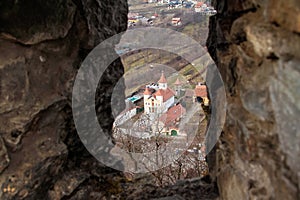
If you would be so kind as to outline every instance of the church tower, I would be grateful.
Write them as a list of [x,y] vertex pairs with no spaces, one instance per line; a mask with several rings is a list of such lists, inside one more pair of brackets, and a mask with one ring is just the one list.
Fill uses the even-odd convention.
[[164,72],[162,72],[161,76],[158,82],[159,88],[160,89],[166,90],[167,88],[167,81],[165,77]]
[[182,84],[180,80],[179,79],[178,77],[175,83],[175,86],[176,96],[180,96],[181,94]]
[[147,101],[151,96],[151,92],[147,86],[143,94],[144,96],[144,109],[145,113],[149,113],[150,111],[150,107],[151,106],[147,105]]

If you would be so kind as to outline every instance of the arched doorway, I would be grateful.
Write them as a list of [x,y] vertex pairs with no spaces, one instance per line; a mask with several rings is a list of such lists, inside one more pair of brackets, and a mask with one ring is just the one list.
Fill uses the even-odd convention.
[[178,134],[176,130],[171,130],[171,136],[177,136],[177,134]]

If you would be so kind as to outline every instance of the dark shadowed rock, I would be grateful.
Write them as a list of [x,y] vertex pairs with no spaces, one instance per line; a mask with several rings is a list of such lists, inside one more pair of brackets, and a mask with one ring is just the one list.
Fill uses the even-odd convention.
[[[88,53],[98,44],[107,38],[125,30],[127,26],[127,1],[72,0],[53,0],[47,1],[35,0],[31,1],[27,0],[11,1],[5,0],[0,2],[0,138],[0,199],[84,199],[111,194],[118,192],[103,189],[109,179],[105,175],[120,177],[117,172],[102,165],[89,154],[81,142],[77,134],[73,123],[71,105],[72,85],[78,69],[81,63]],[[110,105],[107,101],[110,97],[115,84],[123,74],[123,68],[119,58],[107,70],[101,79],[105,84],[98,88],[99,94],[95,100],[98,113],[105,117],[101,125],[109,134],[113,121]],[[99,186],[99,180],[103,180],[103,184]]]
[[1,26],[0,31],[2,36],[6,38],[18,41],[25,44],[36,44],[43,41],[50,40],[54,40],[58,39],[63,38],[67,35],[73,24],[76,8],[75,4],[70,0],[51,0],[46,2],[41,0],[29,1],[31,0],[11,1],[5,1],[7,0],[1,2],[0,7],[0,22]]
[[299,166],[300,160],[300,128],[298,120],[300,115],[300,95],[299,91],[300,81],[299,65],[300,51],[299,20],[300,3],[296,0],[288,1],[279,0],[269,1],[254,1],[250,0],[242,1],[222,0],[213,2],[220,13],[211,18],[210,29],[210,35],[207,43],[209,51],[216,62],[223,78],[226,88],[228,106],[226,124],[221,139],[212,156],[211,174],[215,176],[219,189],[221,198],[230,200],[251,199],[299,199],[300,189],[300,170]]
[[5,168],[9,165],[10,160],[8,156],[6,147],[2,138],[0,138],[0,173],[2,173]]

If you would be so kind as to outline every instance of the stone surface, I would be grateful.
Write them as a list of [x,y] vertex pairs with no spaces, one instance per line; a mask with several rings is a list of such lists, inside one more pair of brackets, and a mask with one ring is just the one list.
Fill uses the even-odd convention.
[[125,199],[134,199],[138,200],[140,199],[167,200],[171,199],[176,200],[188,199],[191,200],[214,200],[218,198],[218,191],[214,184],[204,178],[205,179],[194,178],[196,179],[185,180],[181,180],[174,184],[175,185],[171,185],[164,187],[160,187],[154,186],[150,184],[138,185],[133,185],[126,188],[122,195]]
[[211,18],[210,25],[210,32],[207,44],[210,53],[216,62],[221,73],[225,84],[228,102],[226,123],[218,144],[209,159],[211,175],[216,181],[218,185],[221,199],[235,200],[246,199],[299,199],[300,189],[299,183],[300,143],[300,126],[298,120],[300,114],[299,95],[300,75],[299,71],[300,59],[299,11],[300,5],[298,0],[285,1],[281,0],[267,1],[245,0],[247,1],[216,0],[212,1],[219,13]]
[[[110,1],[88,0],[52,0],[48,1],[34,0],[30,1],[26,0],[13,1],[5,0],[0,2],[0,134],[0,199],[86,199],[99,196],[109,196],[118,191],[111,191],[100,188],[104,186],[109,187],[107,183],[112,175],[121,178],[120,174],[102,165],[89,154],[79,139],[73,123],[71,105],[72,87],[75,76],[82,61],[95,46],[105,39],[115,34],[127,30],[127,2],[122,0]],[[103,83],[98,89],[99,94],[96,99],[97,111],[106,118],[100,123],[106,131],[110,132],[113,120],[110,105],[106,100],[110,98],[115,83],[119,80],[123,73],[123,66],[118,58],[108,69],[101,79]],[[104,183],[99,185],[101,178]]]
[[7,150],[3,140],[4,139],[0,138],[0,173],[2,173],[9,164],[10,160],[8,156]]
[[1,2],[0,13],[0,22],[1,26],[0,31],[2,36],[8,39],[12,39],[25,44],[36,44],[43,41],[50,40],[54,40],[58,39],[63,38],[67,35],[70,29],[73,24],[76,8],[75,4],[70,0],[52,0],[47,2],[40,0],[30,1],[26,0],[18,1],[8,1],[6,0]]

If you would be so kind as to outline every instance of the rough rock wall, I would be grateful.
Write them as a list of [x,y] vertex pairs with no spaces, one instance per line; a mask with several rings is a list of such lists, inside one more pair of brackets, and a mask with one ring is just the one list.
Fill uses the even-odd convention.
[[299,123],[300,107],[300,0],[214,0],[213,3],[218,11],[217,15],[211,18],[209,39],[207,43],[209,51],[216,62],[221,73],[225,84],[228,104],[226,123],[218,145],[214,151],[215,166],[211,166],[213,175],[217,181],[221,198],[230,200],[253,199],[300,199],[300,127]]
[[[123,0],[23,0],[16,1],[2,0],[0,4],[0,154],[0,199],[79,199],[98,198],[106,192],[115,192],[104,188],[114,179],[106,176],[114,172],[102,166],[90,156],[81,143],[74,128],[71,109],[71,99],[72,85],[77,71],[82,61],[92,48],[108,37],[125,30],[127,26],[127,2]],[[103,99],[109,98],[114,83],[106,82],[110,84],[105,88],[100,88],[98,92],[97,106],[98,112],[107,111],[103,125],[111,128],[112,120],[110,104],[103,103]],[[124,72],[120,60],[116,60],[103,77],[103,80],[114,78],[113,82],[117,81]],[[101,186],[101,180],[106,183]],[[103,180],[111,179],[107,182]]]

